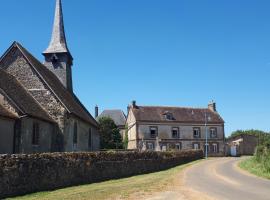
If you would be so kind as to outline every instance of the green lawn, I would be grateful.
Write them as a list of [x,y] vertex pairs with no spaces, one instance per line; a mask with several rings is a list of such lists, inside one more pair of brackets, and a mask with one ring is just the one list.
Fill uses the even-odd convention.
[[139,195],[143,195],[149,193],[165,190],[169,186],[170,186],[180,172],[184,168],[200,161],[200,160],[183,165],[172,168],[168,170],[143,175],[133,176],[134,177],[120,179],[85,185],[65,188],[53,191],[45,192],[41,192],[19,197],[9,199],[25,199],[29,200],[36,199],[44,199],[63,200],[61,199],[70,200],[81,200],[85,199],[90,200],[117,199],[121,198],[126,199],[133,194]]
[[270,179],[270,172],[265,169],[262,164],[257,162],[255,159],[255,157],[251,157],[249,158],[248,158],[244,160],[239,163],[240,168],[241,168],[257,176],[265,178]]

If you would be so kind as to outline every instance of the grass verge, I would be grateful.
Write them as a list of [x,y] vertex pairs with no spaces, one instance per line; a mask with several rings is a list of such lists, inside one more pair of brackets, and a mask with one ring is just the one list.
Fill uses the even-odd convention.
[[239,167],[257,176],[265,178],[270,179],[270,172],[268,172],[268,171],[264,169],[263,165],[255,160],[255,157],[251,157],[249,158],[248,158],[244,160],[239,163]]
[[130,177],[116,180],[112,180],[99,183],[95,183],[91,184],[72,187],[45,192],[40,192],[18,197],[10,198],[11,199],[31,200],[35,199],[50,200],[48,199],[61,200],[63,199],[68,200],[93,200],[116,199],[129,199],[129,197],[135,194],[137,196],[149,194],[166,190],[175,180],[175,178],[184,168],[196,163],[200,161],[200,160],[195,161],[166,170],[158,172],[147,174]]

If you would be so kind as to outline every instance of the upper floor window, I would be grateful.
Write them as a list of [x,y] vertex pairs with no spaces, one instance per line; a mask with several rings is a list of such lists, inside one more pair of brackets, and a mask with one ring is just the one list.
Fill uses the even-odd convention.
[[157,127],[150,127],[150,137],[152,138],[156,138],[158,135],[158,131]]
[[92,144],[92,130],[90,127],[89,130],[88,135],[89,133],[88,138],[88,147],[91,148]]
[[217,128],[210,128],[210,137],[213,138],[217,138]]
[[73,144],[77,144],[77,138],[78,140],[77,136],[78,137],[77,131],[78,127],[77,126],[77,122],[74,122],[74,126],[73,137]]
[[193,128],[193,137],[196,138],[200,138],[200,128]]
[[179,138],[179,128],[178,127],[174,127],[173,129],[172,127],[172,138]]
[[35,122],[36,123],[33,123],[32,138],[32,144],[34,145],[38,145],[39,143],[39,133],[40,129],[39,128],[39,124]]

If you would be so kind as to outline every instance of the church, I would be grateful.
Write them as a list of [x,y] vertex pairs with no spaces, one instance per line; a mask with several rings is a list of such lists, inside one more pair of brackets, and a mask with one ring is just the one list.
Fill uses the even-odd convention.
[[73,58],[68,48],[65,35],[61,0],[56,0],[56,9],[51,41],[47,49],[43,52],[44,60],[42,63],[38,60],[19,43],[15,41],[0,58],[0,154],[13,153],[30,153],[53,152],[92,151],[99,150],[99,141],[98,124],[88,111],[73,92],[72,73]]

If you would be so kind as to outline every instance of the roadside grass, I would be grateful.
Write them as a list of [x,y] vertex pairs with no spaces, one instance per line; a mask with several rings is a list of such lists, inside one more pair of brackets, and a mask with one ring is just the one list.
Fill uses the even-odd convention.
[[257,176],[265,178],[270,179],[270,171],[266,170],[264,167],[262,163],[257,162],[254,156],[249,158],[248,158],[244,160],[239,163],[239,167]]
[[61,199],[70,200],[93,200],[116,199],[128,199],[132,195],[136,194],[138,196],[166,190],[175,180],[178,176],[181,171],[185,168],[201,161],[202,160],[198,160],[185,164],[166,170],[158,172],[135,176],[116,180],[112,180],[99,183],[70,187],[53,191],[40,192],[18,197],[8,199],[30,200],[37,199],[47,200],[51,199],[56,200],[63,200]]

